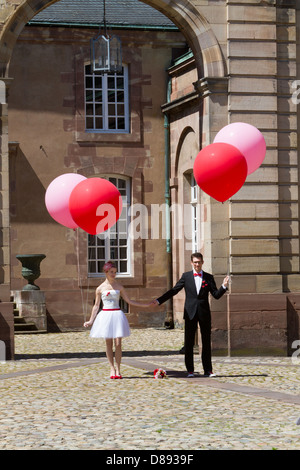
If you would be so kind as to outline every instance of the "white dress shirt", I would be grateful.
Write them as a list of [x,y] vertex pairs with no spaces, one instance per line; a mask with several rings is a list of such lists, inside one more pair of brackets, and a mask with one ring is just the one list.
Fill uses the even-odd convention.
[[[194,276],[195,283],[196,287],[197,294],[199,294],[201,288],[203,275],[202,269],[199,274],[201,274],[201,278],[200,276]],[[195,270],[192,271],[194,272],[192,273],[197,274]]]
[[[201,274],[201,278],[200,276],[194,276],[195,283],[196,287],[197,294],[199,294],[201,288],[203,277],[203,271],[201,270],[199,274]],[[227,290],[227,288],[222,282],[222,285],[223,289]],[[195,270],[193,268],[193,273],[196,274],[197,274]]]

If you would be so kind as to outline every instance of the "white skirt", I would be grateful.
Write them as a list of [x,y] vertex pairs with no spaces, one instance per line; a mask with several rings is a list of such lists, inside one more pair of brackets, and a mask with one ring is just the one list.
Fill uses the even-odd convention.
[[123,311],[119,309],[117,310],[103,310],[99,311],[91,329],[90,333],[90,337],[95,338],[113,338],[126,337],[130,335],[130,329],[128,321]]

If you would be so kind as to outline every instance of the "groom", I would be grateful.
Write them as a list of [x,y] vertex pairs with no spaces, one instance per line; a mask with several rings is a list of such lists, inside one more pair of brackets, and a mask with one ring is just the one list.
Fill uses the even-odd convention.
[[184,307],[185,333],[185,363],[188,373],[188,377],[194,377],[194,364],[193,349],[196,330],[199,321],[202,343],[202,362],[205,376],[210,377],[216,376],[212,372],[211,351],[211,315],[208,298],[210,292],[215,299],[218,299],[226,292],[229,276],[224,277],[222,286],[218,289],[212,275],[202,271],[203,257],[201,253],[193,253],[191,256],[192,271],[185,272],[175,286],[153,302],[159,305],[165,302],[175,295],[184,287],[186,296]]

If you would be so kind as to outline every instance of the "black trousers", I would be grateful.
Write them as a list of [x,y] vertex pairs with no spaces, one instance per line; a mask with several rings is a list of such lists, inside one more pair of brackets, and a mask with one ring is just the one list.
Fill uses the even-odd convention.
[[204,315],[198,312],[192,320],[187,317],[185,320],[185,362],[186,368],[188,372],[194,372],[194,355],[193,351],[195,339],[196,330],[199,322],[202,344],[202,352],[201,356],[204,373],[208,372],[212,372],[211,349],[211,319],[210,315]]

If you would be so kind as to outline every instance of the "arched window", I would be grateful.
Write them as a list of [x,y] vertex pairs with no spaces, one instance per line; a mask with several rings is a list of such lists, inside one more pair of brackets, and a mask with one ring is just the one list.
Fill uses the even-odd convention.
[[113,260],[117,266],[118,273],[125,275],[130,275],[131,271],[130,260],[129,220],[129,211],[131,190],[130,179],[122,176],[108,175],[101,175],[102,178],[106,178],[116,186],[121,193],[123,206],[121,216],[115,225],[108,230],[98,235],[88,235],[88,273],[90,277],[98,277],[103,274],[103,266],[106,261]]
[[121,73],[108,73],[102,74],[92,71],[91,64],[85,66],[85,124],[86,132],[101,133],[129,133],[129,97],[128,74],[128,67],[124,65]]

